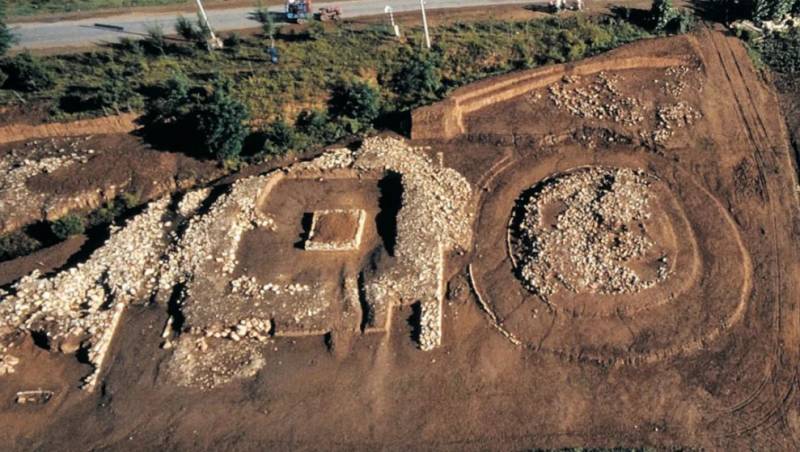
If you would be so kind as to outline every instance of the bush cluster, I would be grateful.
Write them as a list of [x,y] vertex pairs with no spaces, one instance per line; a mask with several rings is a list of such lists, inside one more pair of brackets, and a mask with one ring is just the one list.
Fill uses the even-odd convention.
[[85,231],[86,226],[84,222],[84,219],[79,216],[73,214],[69,214],[51,223],[50,228],[53,235],[60,240],[64,240],[74,235],[83,234]]
[[52,69],[44,62],[39,58],[32,56],[30,53],[24,52],[6,60],[0,65],[0,69],[5,75],[5,81],[2,87],[8,89],[24,92],[33,92],[47,90],[55,85],[55,75]]
[[41,243],[37,240],[22,231],[17,231],[0,236],[0,261],[3,261],[15,258],[20,256],[27,255],[41,248]]
[[783,33],[773,33],[766,36],[754,46],[761,56],[762,61],[775,71],[784,74],[794,76],[800,76],[800,29],[795,29],[791,31]]
[[[240,153],[243,137],[252,126],[257,134],[246,143],[260,149],[257,138],[263,139],[265,153],[274,154],[322,146],[350,134],[363,134],[376,125],[398,127],[406,123],[400,113],[436,101],[455,88],[475,80],[517,69],[570,61],[592,55],[648,35],[644,29],[622,20],[576,16],[517,22],[487,21],[436,26],[434,48],[420,53],[423,36],[420,29],[406,29],[406,41],[394,40],[383,27],[343,24],[311,38],[278,34],[274,45],[280,56],[278,65],[271,62],[272,32],[260,35],[227,39],[235,48],[220,52],[197,52],[195,43],[168,42],[160,28],[153,28],[141,42],[124,39],[107,50],[37,59],[26,55],[0,65],[7,75],[6,88],[31,89],[27,98],[45,104],[60,120],[69,115],[99,115],[145,108],[141,122],[145,137],[158,146],[189,151],[195,155],[228,159]],[[193,21],[183,19],[177,29],[188,38],[198,38],[203,33]],[[263,12],[262,22],[270,29],[271,16]],[[216,79],[228,79],[232,82],[219,87]],[[24,72],[39,75],[28,78],[16,75]],[[0,97],[14,103],[13,96]]]
[[674,7],[671,0],[654,0],[650,12],[650,20],[652,29],[659,33],[668,33],[672,34],[685,33],[691,29],[695,23],[695,18],[691,11],[684,9],[679,9]]
[[231,95],[232,85],[231,80],[223,77],[214,77],[209,84],[193,87],[185,76],[176,76],[165,82],[157,93],[153,94],[146,105],[145,113],[139,120],[147,137],[154,142],[177,147],[189,152],[199,157],[216,158],[221,161],[238,158],[244,141],[249,132],[248,124],[249,115],[246,107]]

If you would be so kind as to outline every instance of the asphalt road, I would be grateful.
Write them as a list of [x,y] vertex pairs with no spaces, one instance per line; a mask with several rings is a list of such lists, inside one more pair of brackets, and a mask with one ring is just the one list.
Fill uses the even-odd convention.
[[[115,42],[122,36],[136,37],[142,36],[154,25],[161,26],[166,33],[172,33],[178,13],[139,13],[135,12],[95,19],[70,20],[53,23],[36,23],[11,24],[12,32],[17,36],[18,42],[15,48],[40,49],[80,47],[106,42]],[[314,10],[326,6],[341,6],[344,17],[353,17],[383,14],[386,5],[390,5],[395,12],[419,10],[419,0],[352,0],[354,1],[314,3]],[[212,27],[217,31],[235,30],[256,27],[260,25],[251,17],[255,7],[246,8],[214,9],[207,11]],[[497,7],[502,4],[544,4],[547,0],[427,0],[426,9],[435,9],[477,6]],[[123,28],[123,32],[96,27],[97,22]],[[273,6],[268,9],[275,12],[283,12],[283,6]]]

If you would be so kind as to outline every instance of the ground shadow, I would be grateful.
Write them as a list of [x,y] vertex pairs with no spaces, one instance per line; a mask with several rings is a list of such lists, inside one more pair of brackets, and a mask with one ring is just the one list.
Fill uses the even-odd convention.
[[403,193],[402,176],[398,173],[390,172],[377,183],[381,194],[379,200],[379,204],[380,212],[376,215],[375,219],[377,231],[389,256],[394,256],[397,234],[397,215],[402,205],[402,197]]

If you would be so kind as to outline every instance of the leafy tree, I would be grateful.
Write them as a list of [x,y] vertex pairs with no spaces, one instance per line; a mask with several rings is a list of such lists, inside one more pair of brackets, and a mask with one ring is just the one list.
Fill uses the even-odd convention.
[[651,25],[656,30],[664,30],[669,22],[675,17],[676,11],[671,0],[654,0],[651,7],[650,14]]
[[51,69],[38,58],[33,56],[29,52],[24,52],[13,57],[5,61],[2,65],[2,72],[6,73],[7,79],[3,86],[6,88],[24,92],[33,92],[47,89],[52,87],[55,83],[55,78]]
[[800,1],[796,0],[754,0],[752,18],[757,21],[762,21],[780,19],[787,14],[800,12]]
[[381,104],[379,92],[367,83],[359,80],[341,81],[333,87],[328,104],[329,113],[335,117],[347,118],[354,121],[347,121],[352,134],[371,128],[380,113]]
[[247,124],[249,114],[245,106],[231,95],[231,83],[229,79],[219,78],[213,80],[210,86],[192,88],[185,76],[179,75],[167,81],[161,88],[161,92],[148,101],[145,113],[138,121],[143,125],[145,135],[150,141],[160,144],[182,147],[204,157],[214,157],[222,161],[235,158],[240,154],[244,140],[249,132]]
[[687,10],[679,10],[674,7],[671,0],[654,0],[651,8],[650,15],[651,25],[654,31],[662,33],[685,33],[694,25],[694,18],[691,12]]
[[15,40],[8,27],[5,22],[6,16],[6,0],[0,0],[0,57],[2,57],[8,50],[14,42]]
[[187,119],[190,110],[189,81],[183,74],[177,74],[164,82],[157,89],[159,90],[146,102],[145,113],[137,120],[143,127],[145,134],[150,141],[157,142],[163,142],[173,136],[173,132],[184,128],[188,128]]
[[393,77],[393,89],[401,101],[407,106],[412,108],[422,104],[434,101],[439,99],[443,88],[441,71],[438,66],[438,59],[432,53],[418,53],[411,57],[407,64],[400,69]]
[[249,118],[247,108],[240,102],[231,96],[231,83],[229,79],[216,79],[209,93],[197,97],[191,112],[200,147],[204,154],[215,157],[220,160],[237,158],[241,152],[244,140],[250,131],[246,123]]
[[51,231],[58,239],[63,240],[73,235],[81,234],[85,232],[85,225],[83,219],[78,216],[70,214],[62,218],[51,223],[50,226]]

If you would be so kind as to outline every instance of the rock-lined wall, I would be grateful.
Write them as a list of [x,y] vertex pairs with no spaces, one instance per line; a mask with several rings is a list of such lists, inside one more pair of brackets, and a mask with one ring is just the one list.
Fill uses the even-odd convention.
[[[429,106],[417,109],[412,112],[412,127],[411,134],[413,139],[451,139],[465,132],[464,117],[483,108],[521,96],[533,90],[546,87],[566,76],[586,76],[602,72],[651,68],[666,68],[686,64],[686,59],[670,56],[654,56],[650,57],[624,56],[637,46],[634,45],[576,63],[563,64],[516,72],[482,80],[457,89],[447,99]],[[684,44],[689,45],[688,39]]]

